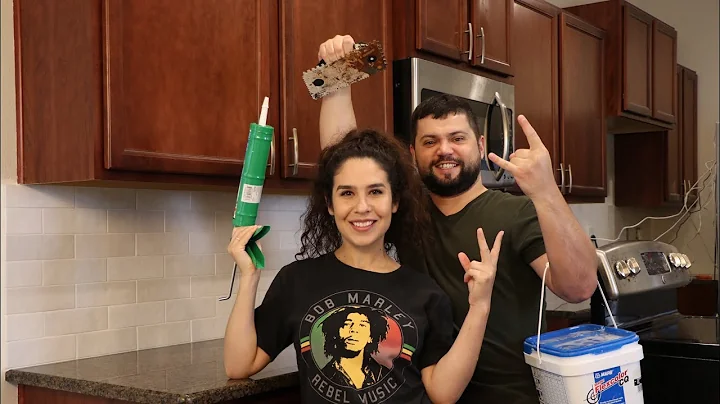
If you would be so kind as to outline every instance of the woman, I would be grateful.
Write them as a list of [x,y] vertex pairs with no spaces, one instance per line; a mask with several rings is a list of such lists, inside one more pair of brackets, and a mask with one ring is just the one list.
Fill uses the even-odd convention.
[[225,367],[229,378],[246,378],[260,371],[291,343],[295,345],[303,403],[434,403],[454,402],[461,396],[474,370],[483,339],[502,234],[498,234],[491,252],[480,228],[477,234],[483,262],[470,261],[464,253],[459,253],[469,291],[470,310],[455,341],[449,297],[428,277],[403,264],[410,254],[417,254],[428,220],[422,201],[420,180],[404,147],[392,137],[368,130],[360,132],[354,131],[322,152],[315,184],[304,221],[300,259],[282,268],[272,283],[262,304],[254,310],[259,274],[245,251],[245,245],[257,227],[235,228],[228,249],[241,271],[238,295],[225,334]]

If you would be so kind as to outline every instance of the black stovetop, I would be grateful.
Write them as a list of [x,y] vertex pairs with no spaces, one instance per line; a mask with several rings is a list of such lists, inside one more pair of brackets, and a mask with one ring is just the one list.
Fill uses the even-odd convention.
[[658,354],[716,360],[720,360],[720,319],[716,317],[703,317],[687,316],[676,313],[656,319],[647,323],[633,327],[639,338],[645,352],[652,354]]

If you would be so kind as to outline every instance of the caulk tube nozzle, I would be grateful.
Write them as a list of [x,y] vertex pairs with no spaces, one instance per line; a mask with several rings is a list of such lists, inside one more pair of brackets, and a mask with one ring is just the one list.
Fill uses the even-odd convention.
[[266,125],[268,109],[269,109],[269,98],[264,96],[264,100],[261,108],[260,117],[258,121],[258,124],[262,126]]

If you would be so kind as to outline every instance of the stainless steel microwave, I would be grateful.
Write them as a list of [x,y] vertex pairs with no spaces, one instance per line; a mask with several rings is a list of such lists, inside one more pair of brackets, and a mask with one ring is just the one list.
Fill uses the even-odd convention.
[[466,99],[475,113],[478,120],[478,126],[484,135],[486,155],[481,164],[481,176],[483,184],[489,188],[505,188],[514,185],[515,181],[512,175],[499,167],[487,158],[488,153],[492,152],[506,159],[515,150],[514,131],[515,123],[514,86],[451,67],[418,58],[410,58],[393,61],[394,133],[406,142],[410,142],[411,114],[420,102],[436,94],[451,94]]

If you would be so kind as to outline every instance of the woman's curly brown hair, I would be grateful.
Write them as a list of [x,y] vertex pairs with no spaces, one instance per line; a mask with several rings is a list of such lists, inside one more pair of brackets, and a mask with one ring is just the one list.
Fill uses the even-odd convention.
[[397,212],[393,214],[391,223],[384,239],[386,251],[394,256],[401,263],[406,262],[411,256],[420,254],[429,231],[430,218],[420,176],[412,163],[410,152],[402,143],[392,136],[369,130],[352,130],[340,141],[326,148],[321,152],[318,169],[307,209],[303,216],[303,232],[301,236],[301,248],[296,258],[312,258],[333,252],[341,246],[342,238],[334,219],[328,212],[328,204],[332,202],[332,197],[335,175],[344,162],[352,158],[371,158],[387,173],[393,202],[398,204]]

